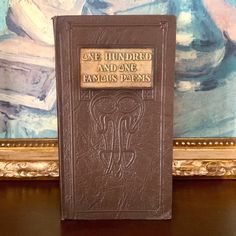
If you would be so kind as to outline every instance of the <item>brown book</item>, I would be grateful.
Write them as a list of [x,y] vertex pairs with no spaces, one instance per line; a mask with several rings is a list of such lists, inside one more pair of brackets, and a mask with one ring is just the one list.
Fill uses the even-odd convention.
[[56,68],[58,103],[61,197],[62,219],[171,219],[172,187],[172,142],[174,74],[176,22],[174,16],[153,16],[60,16],[54,18],[55,43],[56,51]]

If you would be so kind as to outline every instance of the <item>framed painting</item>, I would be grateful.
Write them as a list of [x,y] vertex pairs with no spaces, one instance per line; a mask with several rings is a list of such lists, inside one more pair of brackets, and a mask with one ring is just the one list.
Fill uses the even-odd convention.
[[0,2],[0,178],[15,178],[35,177],[39,178],[58,177],[58,157],[56,99],[54,60],[54,48],[53,29],[51,17],[55,15],[98,15],[167,14],[176,15],[177,21],[176,69],[174,117],[174,151],[173,172],[174,176],[203,176],[234,177],[236,173],[236,54],[236,0],[98,0],[5,0]]

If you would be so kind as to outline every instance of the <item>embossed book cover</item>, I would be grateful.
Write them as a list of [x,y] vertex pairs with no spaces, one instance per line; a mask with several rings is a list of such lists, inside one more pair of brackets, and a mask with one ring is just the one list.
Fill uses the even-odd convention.
[[175,16],[151,16],[64,16],[54,17],[54,28],[55,36],[59,131],[60,155],[60,170],[62,219],[171,219],[172,185],[172,143],[173,101],[175,46]]

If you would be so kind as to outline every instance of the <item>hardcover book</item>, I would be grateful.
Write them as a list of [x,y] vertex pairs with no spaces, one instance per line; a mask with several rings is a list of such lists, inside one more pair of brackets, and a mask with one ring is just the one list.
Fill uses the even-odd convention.
[[62,16],[54,17],[54,26],[55,38],[59,136],[61,199],[62,219],[171,219],[172,187],[172,138],[174,74],[176,25],[174,16],[153,16]]

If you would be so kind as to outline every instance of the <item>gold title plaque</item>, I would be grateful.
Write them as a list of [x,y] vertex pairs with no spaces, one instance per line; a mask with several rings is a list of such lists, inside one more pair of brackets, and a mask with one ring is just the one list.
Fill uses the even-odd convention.
[[149,48],[130,48],[114,49],[108,48],[82,48],[80,51],[80,83],[82,88],[148,88],[152,87],[153,83],[153,49]]

